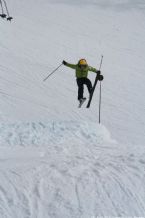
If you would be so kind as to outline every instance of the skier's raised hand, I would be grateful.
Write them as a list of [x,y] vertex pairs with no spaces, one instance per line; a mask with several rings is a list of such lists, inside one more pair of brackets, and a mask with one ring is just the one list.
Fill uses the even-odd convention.
[[62,63],[62,64],[67,65],[67,63],[64,59]]
[[99,70],[98,69],[96,73],[98,74],[101,74],[101,71]]

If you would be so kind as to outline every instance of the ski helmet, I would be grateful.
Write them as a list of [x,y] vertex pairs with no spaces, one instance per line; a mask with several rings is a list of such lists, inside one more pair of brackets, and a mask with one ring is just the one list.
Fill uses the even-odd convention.
[[78,65],[83,66],[87,66],[88,65],[86,60],[84,59],[80,59],[78,63]]

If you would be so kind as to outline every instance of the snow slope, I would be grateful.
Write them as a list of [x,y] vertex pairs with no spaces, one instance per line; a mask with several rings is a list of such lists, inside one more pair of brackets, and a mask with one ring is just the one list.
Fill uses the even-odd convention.
[[[144,113],[145,103],[143,99],[145,76],[144,72],[145,68],[144,56],[145,52],[145,31],[144,27],[145,19],[145,0],[82,0],[75,1],[65,0],[41,0],[36,1],[32,0],[27,1],[9,0],[8,4],[14,18],[11,24],[0,19],[0,79],[1,83],[0,90],[0,212],[0,218],[50,218],[54,217],[73,218],[93,218],[99,216],[145,216],[145,187],[144,183],[145,171],[145,117]],[[97,125],[98,119],[98,89],[95,93],[91,109],[77,109],[77,90],[74,73],[71,69],[63,67],[44,84],[43,79],[64,59],[73,63],[77,62],[79,58],[85,57],[90,65],[98,67],[101,54],[105,55],[102,70],[105,77],[103,84],[102,119],[103,125]],[[93,80],[95,75],[91,74],[88,76]]]

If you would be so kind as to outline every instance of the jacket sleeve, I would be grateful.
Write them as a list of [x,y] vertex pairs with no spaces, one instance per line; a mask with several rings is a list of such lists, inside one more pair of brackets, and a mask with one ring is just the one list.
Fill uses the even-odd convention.
[[90,66],[88,68],[89,71],[97,73],[98,70],[97,69]]
[[77,65],[68,63],[65,65],[70,68],[75,69],[77,68]]

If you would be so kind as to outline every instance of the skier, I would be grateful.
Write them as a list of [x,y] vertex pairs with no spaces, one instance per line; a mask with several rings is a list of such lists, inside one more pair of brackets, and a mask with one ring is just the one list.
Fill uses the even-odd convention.
[[75,69],[76,73],[76,79],[78,87],[78,99],[80,103],[80,104],[86,100],[87,99],[83,97],[84,89],[84,85],[86,85],[88,89],[90,95],[92,90],[92,85],[91,81],[86,77],[88,77],[88,73],[89,71],[100,74],[101,72],[95,68],[92,67],[88,65],[86,60],[84,59],[80,59],[78,62],[78,64],[73,64],[67,63],[64,59],[62,63],[66,66],[71,68],[74,69]]

